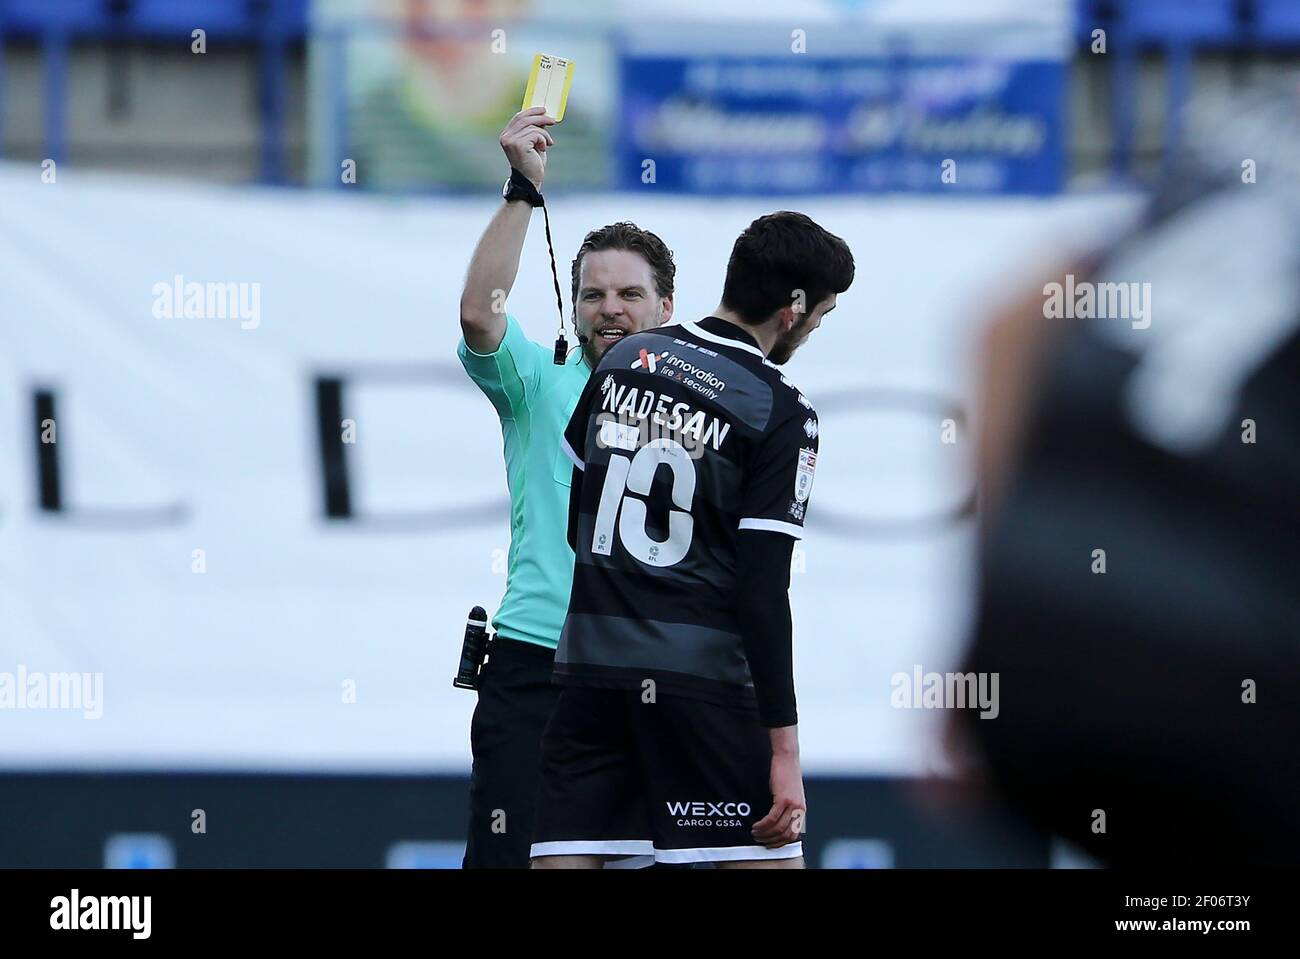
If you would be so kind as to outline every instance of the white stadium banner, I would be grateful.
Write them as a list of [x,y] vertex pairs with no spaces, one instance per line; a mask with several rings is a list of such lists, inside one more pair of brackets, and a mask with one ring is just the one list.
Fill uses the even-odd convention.
[[[28,167],[0,166],[0,325],[0,691],[19,692],[0,704],[0,764],[10,768],[235,769],[468,772],[471,694],[451,687],[467,610],[500,602],[509,524],[500,425],[456,361],[458,290],[475,240],[499,200],[400,199],[185,185],[61,172],[57,185],[43,185]],[[936,711],[891,709],[891,676],[953,668],[967,615],[971,521],[955,516],[970,495],[969,358],[977,324],[1010,275],[1066,233],[1123,215],[1128,203],[1095,199],[943,201],[835,198],[797,205],[852,245],[858,264],[856,284],[788,370],[822,413],[817,485],[792,583],[803,754],[808,772],[910,773],[934,764]],[[658,231],[677,253],[679,318],[700,318],[715,306],[732,239],[755,216],[797,201],[558,198],[551,212],[562,273],[586,229],[624,218]],[[355,427],[348,449],[353,519],[325,519],[319,413],[331,378],[345,379],[342,413]],[[530,336],[550,346],[556,322],[540,222],[535,222],[510,306]],[[85,699],[70,709],[64,675],[86,676]],[[40,412],[54,410],[52,444],[42,444]],[[941,442],[947,417],[957,419],[956,443]],[[40,509],[57,491],[62,510]]]

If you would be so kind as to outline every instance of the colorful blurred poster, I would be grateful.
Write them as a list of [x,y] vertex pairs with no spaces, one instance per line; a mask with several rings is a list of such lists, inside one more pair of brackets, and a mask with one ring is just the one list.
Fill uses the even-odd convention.
[[318,0],[313,10],[310,88],[312,169],[317,183],[339,182],[345,161],[354,160],[358,185],[381,190],[430,190],[499,187],[509,173],[496,140],[509,117],[519,110],[533,57],[539,51],[576,60],[576,76],[562,126],[555,132],[557,161],[547,178],[549,187],[603,188],[609,186],[614,85],[612,52],[607,24],[581,16],[566,0],[439,0]]
[[316,183],[339,182],[341,165],[351,159],[360,185],[385,190],[483,189],[505,179],[496,136],[520,104],[533,54],[541,52],[573,59],[577,65],[567,116],[559,129],[550,189],[660,189],[695,194],[798,194],[903,191],[1048,194],[1060,190],[1064,178],[1065,100],[1071,18],[1065,0],[815,0],[778,4],[765,0],[725,0],[705,7],[682,1],[652,8],[625,0],[597,7],[573,0],[318,0],[313,7],[310,87],[312,163]]

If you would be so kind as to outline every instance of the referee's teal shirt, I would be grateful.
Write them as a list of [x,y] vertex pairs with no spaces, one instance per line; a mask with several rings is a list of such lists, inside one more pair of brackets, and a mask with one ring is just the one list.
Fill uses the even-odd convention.
[[461,338],[457,354],[470,377],[493,403],[502,424],[507,480],[511,503],[511,534],[506,591],[492,624],[500,636],[554,649],[558,643],[571,592],[574,556],[567,543],[567,520],[573,464],[561,449],[561,437],[591,371],[580,349],[573,350],[563,366],[554,365],[552,349],[528,340],[514,317],[508,314],[505,334],[495,353],[475,354]]

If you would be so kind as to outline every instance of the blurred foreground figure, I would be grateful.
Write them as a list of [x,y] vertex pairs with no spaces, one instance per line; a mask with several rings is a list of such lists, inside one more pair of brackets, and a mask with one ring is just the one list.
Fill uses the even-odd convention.
[[959,721],[980,747],[996,791],[1037,825],[1073,841],[1107,864],[1300,862],[1300,126],[1300,84],[1199,112],[1190,146],[1158,190],[1141,225],[1087,268],[1036,291],[995,323],[989,334],[980,459],[981,485],[986,501],[979,612],[966,670],[1000,673],[1001,708],[995,720],[961,709]]

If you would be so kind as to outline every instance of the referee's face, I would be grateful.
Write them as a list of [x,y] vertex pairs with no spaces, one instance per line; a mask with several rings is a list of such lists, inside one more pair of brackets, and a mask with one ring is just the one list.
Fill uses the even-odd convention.
[[601,250],[586,253],[581,262],[576,308],[576,328],[589,339],[583,347],[593,368],[606,350],[624,336],[656,327],[669,320],[672,309],[671,297],[661,298],[656,294],[653,273],[649,264],[640,254],[625,250]]

